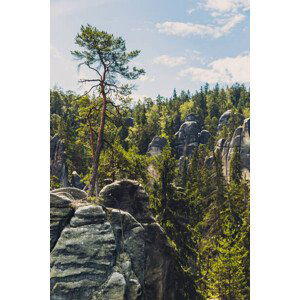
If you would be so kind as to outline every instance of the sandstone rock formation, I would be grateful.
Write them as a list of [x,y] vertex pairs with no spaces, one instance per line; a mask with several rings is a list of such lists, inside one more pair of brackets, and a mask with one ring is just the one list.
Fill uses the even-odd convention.
[[207,144],[211,136],[211,133],[210,132],[206,130],[202,130],[198,135],[198,138],[199,144]]
[[74,171],[72,172],[71,185],[76,188],[81,189],[83,190],[85,186],[86,185],[82,182],[80,177],[76,171]]
[[[51,192],[51,208],[54,208],[51,218],[52,233],[51,270],[51,299],[80,300],[84,299],[125,300],[143,299],[150,300],[168,300],[176,299],[176,275],[174,263],[172,259],[172,250],[162,229],[155,221],[149,210],[148,196],[144,189],[135,181],[123,180],[105,186],[100,193],[101,205],[93,205],[84,202],[85,192],[78,189],[61,189]],[[76,201],[81,202],[75,205]]]
[[221,149],[222,153],[223,169],[224,175],[228,180],[230,169],[230,162],[235,148],[236,146],[240,154],[242,169],[243,176],[248,179],[250,178],[250,119],[245,119],[243,125],[237,127],[234,133],[232,138],[227,140],[221,138],[217,143],[216,149]]
[[87,194],[80,190],[73,188],[61,188],[55,190],[50,193],[50,250],[52,250],[56,243],[61,233],[64,228],[69,222],[74,213],[74,209],[72,206],[72,200],[76,200],[80,199],[81,200],[87,198]]
[[68,173],[66,161],[65,151],[65,147],[63,143],[56,134],[55,136],[50,139],[50,176],[54,176],[59,180],[60,186],[64,187],[69,185],[68,184]]
[[[232,112],[231,110],[227,110],[227,111],[223,113],[219,119],[218,128],[219,131],[224,125],[228,125],[232,120],[229,119],[232,117]],[[235,121],[239,124],[237,125],[241,125],[244,119],[243,115],[239,114],[235,114],[235,116],[236,120]]]
[[186,118],[184,123],[180,126],[179,131],[175,134],[176,140],[176,146],[177,152],[179,156],[188,156],[192,153],[194,149],[198,147],[199,144],[198,135],[201,131],[201,126],[198,121],[196,116],[193,114],[189,114]]
[[162,150],[166,144],[167,142],[167,140],[163,137],[155,136],[152,140],[148,147],[147,153],[149,156],[153,156],[161,154]]

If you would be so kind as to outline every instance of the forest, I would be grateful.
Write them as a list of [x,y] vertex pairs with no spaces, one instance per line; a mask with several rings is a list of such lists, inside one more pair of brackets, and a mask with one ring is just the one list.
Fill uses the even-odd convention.
[[[230,86],[204,84],[195,91],[177,91],[176,86],[169,97],[158,96],[154,99],[146,98],[134,101],[131,97],[130,93],[134,87],[123,83],[122,79],[133,80],[144,74],[144,70],[128,67],[129,62],[139,55],[139,51],[127,52],[124,40],[100,31],[89,26],[82,27],[74,42],[82,49],[71,52],[82,66],[94,70],[97,79],[84,79],[82,83],[93,84],[89,92],[82,95],[56,87],[50,90],[50,138],[57,136],[64,146],[64,157],[66,165],[66,179],[69,185],[74,186],[74,174],[79,177],[82,184],[89,193],[89,201],[97,204],[99,191],[109,182],[122,179],[130,179],[138,181],[145,189],[149,196],[150,208],[157,221],[166,233],[169,243],[174,251],[174,257],[180,278],[180,292],[182,299],[250,299],[250,214],[249,177],[244,176],[239,148],[235,146],[228,168],[228,175],[224,174],[222,150],[216,146],[220,140],[229,141],[233,138],[237,128],[243,124],[243,120],[250,118],[250,89],[242,84],[236,83]],[[180,142],[180,134],[185,123],[189,126],[192,122],[198,129],[196,135],[203,131],[208,132],[204,143],[193,139],[194,131],[187,137],[191,139],[188,146]],[[61,177],[51,174],[50,183],[50,190],[61,187]],[[220,124],[223,114],[230,111],[230,115],[225,123]],[[159,141],[151,154],[151,142]]]

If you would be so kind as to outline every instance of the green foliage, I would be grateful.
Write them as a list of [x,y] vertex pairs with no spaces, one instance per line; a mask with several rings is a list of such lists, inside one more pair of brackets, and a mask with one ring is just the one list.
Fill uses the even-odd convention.
[[[147,98],[133,105],[128,104],[126,97],[120,101],[119,113],[112,104],[108,103],[107,114],[109,121],[106,126],[105,139],[99,162],[98,191],[105,185],[104,180],[108,178],[115,180],[124,178],[135,179],[142,183],[149,194],[151,208],[157,220],[166,233],[172,248],[180,283],[179,290],[182,299],[205,299],[221,297],[225,299],[249,299],[250,273],[249,260],[249,182],[242,179],[239,149],[234,149],[230,167],[230,182],[226,181],[223,175],[221,153],[214,150],[216,141],[220,138],[230,138],[240,122],[239,116],[249,117],[250,101],[250,92],[242,85],[237,84],[226,88],[203,86],[193,95],[188,91],[174,92],[171,98],[158,97],[154,100]],[[79,97],[73,93],[55,89],[50,92],[51,128],[51,135],[57,134],[65,141],[68,169],[71,173],[74,169],[83,176],[86,183],[90,180],[94,145],[90,138],[92,130],[96,138],[101,108],[101,99],[90,96]],[[212,134],[209,145],[200,145],[185,164],[184,168],[179,170],[178,158],[174,152],[175,135],[188,113],[195,113],[199,118],[201,125]],[[156,135],[165,137],[168,142],[161,155],[151,158],[146,155],[149,143]],[[95,39],[103,40],[103,45],[107,43],[110,50],[117,46],[117,39],[95,31],[89,27],[82,32],[95,34]],[[228,126],[223,126],[222,131],[217,131],[219,116],[228,109],[232,109],[233,115]],[[92,63],[95,52],[88,50],[84,55],[85,61]],[[133,126],[126,124],[128,118],[134,118]],[[52,178],[51,185],[55,184],[56,179]],[[119,40],[122,49],[123,42]],[[104,45],[102,51],[106,52]]]
[[56,177],[58,176],[51,176],[50,179],[50,190],[53,190],[61,187],[60,186],[59,178]]
[[104,31],[101,31],[89,24],[85,26],[81,26],[80,33],[78,33],[75,39],[75,44],[83,50],[75,50],[70,53],[80,62],[78,66],[79,68],[84,65],[95,72],[98,76],[98,79],[83,80],[83,82],[92,82],[103,89],[106,89],[106,93],[113,91],[117,92],[123,95],[129,95],[133,87],[127,84],[120,84],[120,80],[121,78],[129,80],[138,79],[141,75],[145,74],[145,70],[134,67],[131,69],[128,64],[141,53],[137,50],[127,52],[126,49],[125,40],[121,37],[117,37]]
[[191,100],[187,101],[180,105],[179,109],[181,118],[181,120],[184,120],[189,114],[194,112],[194,102],[191,98]]
[[50,132],[51,136],[58,135],[60,139],[64,142],[68,170],[71,172],[75,170],[80,174],[84,174],[88,171],[89,157],[87,151],[78,141],[78,131],[81,125],[80,120],[80,107],[81,103],[78,100],[78,96],[71,92],[64,92],[59,89],[54,89],[50,91]]
[[148,180],[148,175],[147,168],[149,164],[149,159],[147,156],[138,154],[138,148],[130,148],[127,152],[123,147],[117,139],[110,147],[103,151],[100,156],[99,173],[99,185],[103,187],[105,185],[103,181],[107,178],[113,179],[113,181],[127,178],[137,180],[143,184],[147,184]]
[[163,150],[161,155],[156,158],[154,163],[159,175],[158,179],[154,183],[152,192],[150,192],[150,197],[151,205],[161,226],[164,228],[175,253],[175,258],[178,264],[177,268],[182,277],[180,281],[180,292],[182,295],[183,299],[202,299],[196,290],[195,279],[190,265],[195,259],[195,253],[193,250],[194,244],[191,238],[191,234],[188,225],[188,213],[186,210],[189,206],[188,199],[183,191],[174,185],[174,180],[177,174],[177,162],[172,152],[171,146],[167,145]]
[[239,184],[242,178],[242,170],[240,154],[238,149],[235,145],[234,150],[230,163],[230,180],[231,180]]
[[227,209],[221,213],[222,223],[222,231],[216,240],[213,249],[212,249],[215,254],[211,261],[207,276],[208,277],[207,286],[209,296],[214,298],[218,297],[222,299],[234,300],[235,299],[245,299],[246,276],[244,269],[244,259],[247,255],[247,249],[243,246],[239,232],[235,227],[234,221],[232,219],[230,210]]

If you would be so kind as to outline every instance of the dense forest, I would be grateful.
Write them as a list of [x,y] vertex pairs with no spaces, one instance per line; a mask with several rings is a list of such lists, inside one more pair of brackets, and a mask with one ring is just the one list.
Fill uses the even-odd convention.
[[[143,185],[149,196],[151,209],[157,221],[163,228],[174,251],[174,255],[181,278],[179,289],[183,299],[249,299],[250,284],[249,265],[249,179],[243,175],[239,150],[236,146],[230,162],[229,175],[225,177],[221,149],[215,146],[221,139],[228,140],[232,138],[237,127],[243,124],[243,120],[250,117],[250,90],[243,85],[237,83],[227,87],[203,85],[195,92],[174,90],[170,98],[158,95],[156,99],[146,98],[135,102],[125,93],[117,97],[106,94],[105,113],[106,120],[96,177],[95,192],[89,195],[89,201],[97,204],[99,191],[109,182],[126,178],[135,180]],[[69,185],[74,184],[74,174],[80,177],[80,181],[88,190],[93,176],[98,133],[103,111],[103,95],[96,92],[79,95],[71,91],[55,88],[50,91],[50,106],[51,114],[50,133],[51,137],[58,137],[63,144],[67,181]],[[180,127],[192,117],[198,127],[210,134],[204,143],[195,142],[189,152],[178,144]],[[149,153],[150,145],[154,138],[164,142],[155,154]],[[51,174],[51,190],[62,185],[59,177]],[[230,109],[230,116],[227,122],[220,126],[220,117]],[[131,53],[133,58],[137,53]]]
[[[249,117],[250,96],[247,88],[238,84],[223,89],[217,85],[211,90],[207,84],[193,94],[188,91],[183,91],[178,94],[175,89],[171,98],[158,97],[154,99],[147,98],[134,104],[127,100],[119,104],[118,108],[111,105],[107,109],[108,121],[105,136],[105,145],[100,155],[98,191],[104,186],[106,179],[116,180],[124,178],[135,179],[144,185],[150,196],[151,206],[159,222],[165,230],[177,254],[186,286],[182,287],[185,294],[199,294],[207,298],[220,295],[225,299],[249,299],[249,181],[243,178],[239,166],[238,151],[231,163],[232,172],[228,182],[223,175],[220,153],[214,151],[216,141],[222,138],[230,138],[238,124],[234,124],[234,120],[218,131],[218,122],[221,114],[229,109],[245,117]],[[91,176],[92,155],[91,132],[95,134],[101,108],[95,97],[91,96],[80,97],[70,91],[64,92],[58,88],[50,91],[51,109],[51,136],[58,135],[64,143],[69,180],[71,182],[72,172],[76,171],[87,185]],[[205,145],[200,144],[190,157],[187,167],[181,171],[179,167],[179,159],[175,144],[175,134],[190,113],[195,113],[203,127],[211,133],[210,141]],[[147,153],[148,146],[155,136],[165,137],[167,144],[160,155],[150,157]],[[57,178],[51,177],[51,188],[59,187],[59,183]],[[206,164],[206,159],[212,155],[214,160],[213,168]],[[91,197],[91,201],[96,201],[95,197]]]

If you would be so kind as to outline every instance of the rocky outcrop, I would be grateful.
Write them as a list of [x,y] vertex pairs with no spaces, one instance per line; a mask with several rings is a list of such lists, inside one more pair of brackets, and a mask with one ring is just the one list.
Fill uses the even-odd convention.
[[[172,257],[172,250],[162,229],[155,221],[149,209],[148,195],[142,187],[137,182],[128,180],[121,180],[105,186],[100,193],[101,205],[92,205],[84,202],[85,193],[78,189],[72,189],[69,193],[65,190],[60,189],[53,192],[51,202],[57,203],[56,210],[67,208],[71,209],[67,217],[62,217],[64,225],[62,225],[56,230],[54,247],[51,252],[51,299],[79,300],[84,299],[128,300],[141,299],[171,300],[176,299],[176,275],[174,263]],[[79,194],[82,201],[78,206],[72,205],[78,200]],[[50,221],[61,220],[53,214]]]
[[199,144],[207,144],[211,136],[211,133],[210,132],[206,130],[203,130],[199,133],[198,138]]
[[60,236],[61,233],[64,228],[69,222],[74,213],[74,209],[72,205],[72,201],[77,200],[82,200],[87,198],[87,194],[80,190],[72,188],[62,188],[54,190],[50,194],[50,250],[52,250]]
[[197,118],[194,114],[189,114],[186,118],[184,123],[180,126],[179,131],[175,134],[176,142],[176,147],[179,158],[181,156],[188,156],[192,153],[194,149],[198,147],[199,143],[199,139],[198,136],[201,131],[201,124],[199,124],[199,122]]
[[85,184],[82,182],[80,177],[76,171],[74,171],[72,172],[71,185],[76,188],[84,190],[83,189],[85,188]]
[[228,180],[230,169],[230,164],[235,147],[237,147],[240,154],[242,172],[244,177],[248,179],[250,178],[250,119],[245,119],[243,125],[237,127],[231,139],[220,139],[217,143],[216,149],[221,149],[223,165],[223,169],[224,175]]
[[[230,122],[233,122],[238,125],[237,126],[242,124],[244,119],[243,115],[242,115],[238,113],[233,114],[231,110],[227,110],[227,111],[223,113],[219,119],[218,126],[218,130],[222,129],[223,126],[229,125]],[[232,120],[232,118],[234,115],[234,120]]]
[[55,176],[58,180],[61,186],[63,187],[68,186],[68,173],[66,161],[65,151],[65,147],[63,143],[56,134],[54,137],[50,139],[50,175],[51,177]]
[[148,147],[147,153],[149,156],[153,156],[161,154],[161,153],[163,149],[167,143],[167,140],[163,137],[155,136],[152,140]]

